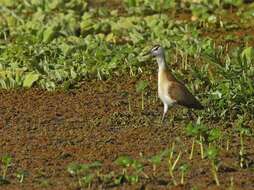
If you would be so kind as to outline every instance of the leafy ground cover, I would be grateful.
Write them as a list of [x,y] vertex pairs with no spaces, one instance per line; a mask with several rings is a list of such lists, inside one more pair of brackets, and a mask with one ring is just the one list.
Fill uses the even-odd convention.
[[[34,0],[26,1],[0,0],[0,85],[2,89],[0,95],[0,116],[1,144],[0,155],[1,159],[0,182],[1,188],[11,189],[20,188],[78,189],[82,188],[103,189],[209,189],[254,189],[253,160],[254,66],[254,22],[254,6],[252,2],[234,1],[176,1],[170,0],[152,1],[148,0],[96,1],[66,0],[44,1]],[[156,93],[156,76],[157,66],[151,58],[145,54],[153,44],[161,43],[166,49],[168,63],[174,75],[186,83],[188,87],[207,108],[203,111],[197,112],[194,119],[189,118],[186,109],[172,109],[164,127],[159,122],[162,108]]]

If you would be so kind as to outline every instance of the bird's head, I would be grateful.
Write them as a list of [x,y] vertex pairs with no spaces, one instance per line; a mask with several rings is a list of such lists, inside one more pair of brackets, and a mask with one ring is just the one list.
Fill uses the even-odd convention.
[[151,55],[155,57],[160,57],[164,56],[164,48],[159,45],[155,45],[150,51]]

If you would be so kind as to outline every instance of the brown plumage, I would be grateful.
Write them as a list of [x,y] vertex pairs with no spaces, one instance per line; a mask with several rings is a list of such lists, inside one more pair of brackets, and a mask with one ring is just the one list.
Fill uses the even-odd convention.
[[169,87],[170,97],[175,100],[177,104],[190,108],[198,109],[202,109],[204,108],[201,104],[189,91],[185,86],[178,82],[174,82],[172,81],[171,85]]
[[158,94],[164,105],[164,111],[163,115],[162,120],[163,121],[169,107],[173,107],[172,106],[177,104],[189,108],[198,109],[202,109],[204,108],[201,104],[182,83],[177,80],[172,74],[169,70],[168,67],[165,62],[164,52],[163,48],[159,46],[155,46],[151,51],[151,54],[156,57],[159,68],[158,75]]

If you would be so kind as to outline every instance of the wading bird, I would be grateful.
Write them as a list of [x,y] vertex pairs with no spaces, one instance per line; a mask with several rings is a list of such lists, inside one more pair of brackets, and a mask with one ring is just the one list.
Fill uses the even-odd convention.
[[163,123],[164,119],[169,107],[171,107],[175,105],[179,105],[184,106],[188,108],[198,109],[202,109],[204,108],[201,104],[190,92],[184,85],[176,79],[170,71],[166,63],[165,57],[164,48],[158,45],[157,45],[152,48],[150,52],[152,56],[156,57],[159,69],[158,72],[158,93],[159,97],[163,103],[164,105],[164,110],[162,118]]

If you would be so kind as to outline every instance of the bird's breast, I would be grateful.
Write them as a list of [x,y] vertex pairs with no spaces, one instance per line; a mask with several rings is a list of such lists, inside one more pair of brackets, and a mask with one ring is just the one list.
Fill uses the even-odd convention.
[[164,73],[160,73],[159,71],[158,78],[158,95],[162,102],[165,104],[171,105],[174,104],[175,101],[170,97],[169,86],[170,88],[170,80],[169,82],[165,74],[164,76]]

